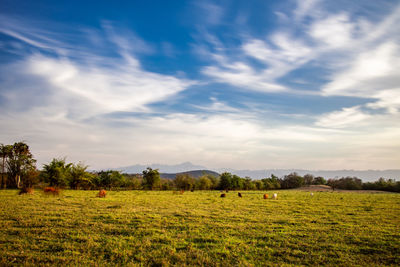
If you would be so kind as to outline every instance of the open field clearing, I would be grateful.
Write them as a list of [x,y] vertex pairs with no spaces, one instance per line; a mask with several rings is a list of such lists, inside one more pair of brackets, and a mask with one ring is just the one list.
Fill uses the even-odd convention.
[[273,192],[242,192],[243,198],[239,198],[236,192],[228,192],[226,198],[220,198],[219,191],[199,191],[176,194],[170,191],[110,191],[105,198],[96,198],[97,191],[81,191],[65,190],[59,197],[45,196],[36,190],[33,195],[18,195],[16,190],[2,190],[0,196],[0,264],[55,265],[209,265],[280,265],[284,264],[305,265],[400,265],[400,194],[383,194],[314,192],[312,197],[309,192],[291,191],[278,191],[278,200],[263,199],[263,194],[268,193],[271,197]]

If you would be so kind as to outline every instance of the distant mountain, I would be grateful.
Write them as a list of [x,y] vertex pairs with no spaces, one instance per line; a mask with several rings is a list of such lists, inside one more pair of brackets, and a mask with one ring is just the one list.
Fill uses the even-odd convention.
[[160,173],[178,173],[190,171],[195,170],[206,170],[207,168],[203,166],[199,165],[195,165],[190,162],[185,162],[180,164],[174,165],[153,164],[145,165],[138,165],[140,164],[123,167],[118,168],[114,169],[125,173],[140,173],[148,167],[150,167],[153,169],[158,169]]
[[176,173],[162,173],[160,174],[161,178],[171,179],[175,179],[177,174],[189,174],[191,177],[198,178],[204,175],[205,174],[211,175],[217,177],[219,177],[220,174],[216,172],[208,170],[195,170],[191,171]]
[[332,178],[338,178],[350,176],[353,177],[357,177],[365,181],[376,181],[381,177],[393,179],[400,180],[400,169],[386,170],[314,170],[292,169],[275,169],[253,170],[238,170],[226,168],[212,169],[199,165],[195,165],[190,162],[186,162],[176,165],[155,164],[145,165],[133,165],[114,169],[126,173],[140,173],[148,167],[160,170],[158,171],[167,177],[174,177],[178,173],[183,173],[195,170],[201,170],[199,171],[194,171],[193,176],[197,175],[204,170],[207,172],[211,172],[217,175],[226,171],[241,177],[250,177],[253,179],[260,179],[269,177],[273,174],[279,177],[282,177],[293,172],[297,172],[300,175],[311,174],[315,176],[321,176],[327,179]]

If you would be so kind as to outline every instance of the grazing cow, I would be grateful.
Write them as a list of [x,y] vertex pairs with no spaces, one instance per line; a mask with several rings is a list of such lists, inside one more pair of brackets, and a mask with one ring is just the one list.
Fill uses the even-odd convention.
[[242,195],[239,191],[238,193],[238,197],[242,197]]
[[273,194],[273,199],[277,199],[278,197],[276,193]]
[[184,190],[180,190],[180,194],[183,194],[185,191]]
[[268,194],[264,194],[263,197],[264,199],[268,199]]
[[224,193],[220,195],[221,198],[226,197],[226,194]]
[[228,188],[227,190],[226,188],[226,192],[229,192]]
[[98,196],[100,198],[105,198],[107,193],[106,190],[103,189],[99,191]]
[[59,190],[58,188],[50,187],[45,187],[44,189],[44,193],[47,194],[51,194],[55,196],[55,195],[59,195]]

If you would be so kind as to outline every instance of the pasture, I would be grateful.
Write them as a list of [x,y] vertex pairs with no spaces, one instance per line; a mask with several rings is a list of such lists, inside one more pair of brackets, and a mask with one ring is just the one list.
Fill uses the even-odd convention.
[[221,199],[219,191],[199,191],[176,194],[170,191],[109,191],[104,199],[96,197],[99,191],[80,191],[66,190],[59,196],[46,196],[36,189],[33,195],[18,195],[17,190],[1,190],[0,195],[0,265],[150,265],[154,266],[169,265],[237,265],[241,266],[280,265],[400,265],[400,194],[343,193],[315,192],[312,197],[309,192],[293,191],[278,191],[278,199],[263,199],[264,193],[272,196],[274,192],[242,191],[242,198],[235,192],[226,193],[226,197]]

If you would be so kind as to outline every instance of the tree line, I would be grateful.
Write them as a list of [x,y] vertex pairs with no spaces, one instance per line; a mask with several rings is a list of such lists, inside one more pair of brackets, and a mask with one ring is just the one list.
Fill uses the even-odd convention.
[[18,142],[12,145],[6,145],[0,144],[1,168],[1,188],[29,188],[35,186],[51,186],[60,188],[83,189],[105,189],[158,190],[268,190],[297,188],[312,185],[328,185],[335,189],[359,190],[361,189],[400,192],[400,181],[381,178],[377,181],[364,183],[358,177],[344,177],[337,179],[327,179],[309,174],[302,176],[294,172],[279,178],[272,173],[271,177],[258,180],[254,180],[249,177],[243,178],[225,171],[217,177],[206,173],[197,178],[193,177],[186,173],[177,174],[175,179],[163,179],[157,169],[148,168],[140,174],[126,174],[113,170],[107,170],[95,172],[88,172],[88,166],[81,163],[67,163],[65,158],[54,158],[51,162],[44,164],[42,170],[36,169],[36,162],[27,144],[23,142]]

